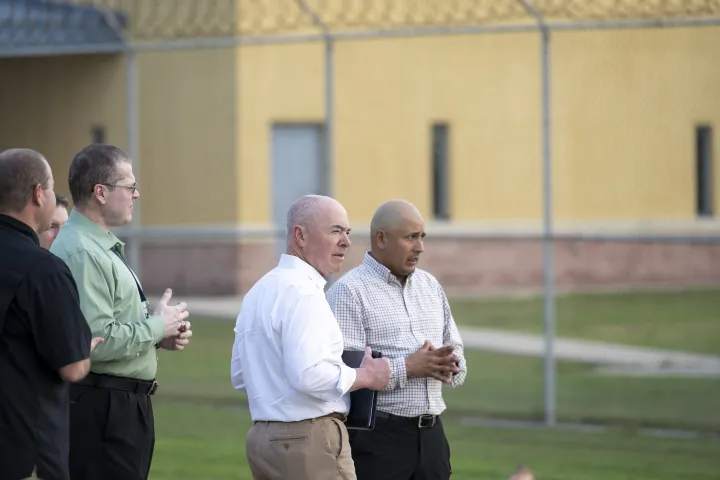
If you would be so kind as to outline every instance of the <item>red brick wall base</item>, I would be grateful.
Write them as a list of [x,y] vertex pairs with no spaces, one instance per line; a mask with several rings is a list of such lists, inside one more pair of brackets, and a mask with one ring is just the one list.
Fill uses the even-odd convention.
[[[559,240],[555,244],[555,284],[558,290],[668,286],[720,285],[720,245],[583,241]],[[184,243],[170,244],[147,244],[142,247],[142,278],[145,289],[152,294],[159,294],[167,287],[171,287],[180,295],[236,295],[245,293],[259,278],[277,263],[276,248],[273,243]],[[466,239],[435,238],[427,240],[420,266],[435,275],[450,294],[477,295],[541,290],[543,279],[543,250],[541,240],[505,239]],[[368,247],[367,242],[355,239],[342,272],[358,265]]]

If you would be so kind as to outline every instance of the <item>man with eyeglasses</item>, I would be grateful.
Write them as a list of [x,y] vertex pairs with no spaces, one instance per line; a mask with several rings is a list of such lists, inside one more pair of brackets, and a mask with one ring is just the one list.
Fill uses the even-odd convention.
[[72,480],[146,480],[150,469],[155,441],[151,396],[156,392],[157,348],[180,351],[187,345],[192,334],[185,303],[168,305],[172,292],[168,288],[154,312],[150,312],[140,281],[127,264],[124,254],[124,245],[109,229],[127,224],[131,221],[135,201],[139,196],[129,156],[120,148],[104,144],[93,144],[84,148],[75,156],[70,167],[69,182],[74,208],[50,249],[68,265],[78,287],[82,311],[94,335],[104,338],[104,343],[92,352],[91,373],[70,389],[70,471]]

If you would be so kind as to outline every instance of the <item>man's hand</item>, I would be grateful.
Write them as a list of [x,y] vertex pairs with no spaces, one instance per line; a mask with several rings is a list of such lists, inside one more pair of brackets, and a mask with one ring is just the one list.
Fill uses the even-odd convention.
[[104,343],[104,338],[102,337],[96,337],[91,340],[90,352],[92,352],[98,344]]
[[[460,360],[457,356],[453,356],[454,360],[455,360],[454,365],[459,368],[456,369],[458,370],[451,373],[449,373],[445,374],[445,379],[446,383],[450,383],[454,375],[455,376],[460,370],[460,366],[459,364]],[[432,351],[436,350],[436,349],[431,343],[430,347],[430,351]]]
[[173,350],[177,351],[182,350],[189,344],[189,339],[193,333],[191,329],[190,330],[191,325],[189,321],[185,321],[185,325],[181,328],[181,332],[177,336],[173,337],[166,337],[159,343],[159,347],[168,350]]
[[166,329],[164,339],[176,337],[182,331],[187,328],[185,319],[190,315],[187,309],[187,304],[183,302],[173,306],[167,305],[172,296],[172,290],[168,288],[164,293],[160,301],[156,307],[154,313],[163,317]]
[[389,363],[386,358],[372,358],[372,351],[370,347],[366,347],[362,363],[358,369],[356,369],[357,375],[356,380],[350,390],[351,391],[357,390],[363,388],[367,388],[371,390],[380,390],[386,387],[390,381],[391,373]]
[[456,363],[460,360],[453,355],[454,345],[450,345],[439,348],[433,347],[430,341],[426,340],[422,347],[405,359],[407,375],[410,377],[429,377],[446,383],[451,381],[452,374],[461,371]]

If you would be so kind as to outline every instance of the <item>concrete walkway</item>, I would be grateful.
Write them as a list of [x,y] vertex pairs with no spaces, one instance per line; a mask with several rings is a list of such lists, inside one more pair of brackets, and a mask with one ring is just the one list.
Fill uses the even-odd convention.
[[[720,377],[720,357],[646,347],[641,347],[595,341],[563,338],[556,338],[553,345],[555,359],[592,364],[600,367],[598,372],[608,374],[652,376],[663,375],[702,376]],[[544,355],[545,348],[544,337],[537,335],[499,330],[463,327],[459,329],[466,347],[502,353],[540,357]]]
[[[676,351],[576,339],[556,338],[554,342],[554,359],[565,360],[596,365],[600,374],[647,376],[707,376],[720,378],[720,357]],[[544,339],[541,335],[513,332],[503,330],[467,327],[461,327],[460,331],[466,349],[474,349],[525,356],[542,357],[545,350]],[[188,308],[193,316],[207,316],[226,319],[234,321],[240,309],[242,297],[231,297],[203,298],[199,297],[175,299],[188,302]],[[151,298],[151,302],[156,302],[159,298]]]

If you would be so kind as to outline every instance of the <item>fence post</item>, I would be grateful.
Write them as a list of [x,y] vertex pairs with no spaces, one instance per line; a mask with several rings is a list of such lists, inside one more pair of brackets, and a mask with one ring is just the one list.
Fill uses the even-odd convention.
[[545,423],[549,426],[554,426],[557,420],[556,407],[556,375],[554,357],[555,323],[554,267],[553,208],[551,133],[550,102],[550,30],[541,12],[533,5],[531,0],[520,0],[527,12],[536,19],[541,36],[541,100],[542,130],[543,222],[543,230],[544,324],[544,379]]
[[[131,46],[127,48],[125,57],[126,61],[126,114],[127,136],[127,150],[132,162],[133,170],[136,179],[141,179],[139,158],[138,129],[138,112],[136,55]],[[134,208],[130,226],[129,237],[128,262],[138,278],[142,278],[140,254],[141,250],[140,245],[141,215],[139,206]]]
[[322,32],[324,47],[324,115],[325,119],[324,134],[324,163],[325,171],[323,175],[324,182],[322,193],[328,196],[332,196],[335,194],[334,189],[334,39],[328,26],[324,23],[315,10],[310,7],[305,0],[296,0],[299,7],[310,19],[314,26]]

